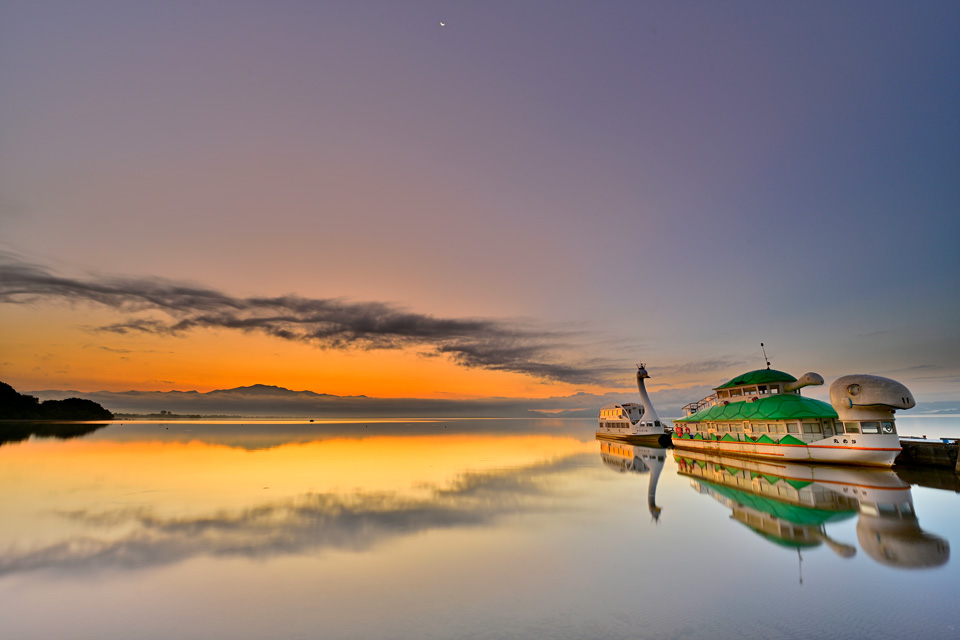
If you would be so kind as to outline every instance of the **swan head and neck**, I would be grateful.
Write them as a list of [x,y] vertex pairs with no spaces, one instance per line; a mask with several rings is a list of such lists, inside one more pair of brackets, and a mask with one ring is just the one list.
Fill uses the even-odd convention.
[[644,379],[651,378],[645,368],[645,363],[638,364],[637,379],[638,388],[642,404],[644,408],[643,421],[653,423],[660,421],[660,417],[656,412],[645,388]]

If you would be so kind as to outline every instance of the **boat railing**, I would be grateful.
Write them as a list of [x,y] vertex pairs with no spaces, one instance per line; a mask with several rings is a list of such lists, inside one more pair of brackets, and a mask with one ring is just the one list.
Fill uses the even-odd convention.
[[682,407],[682,411],[684,416],[692,415],[707,407],[714,406],[717,401],[717,395],[714,393],[704,398],[699,401],[690,403]]

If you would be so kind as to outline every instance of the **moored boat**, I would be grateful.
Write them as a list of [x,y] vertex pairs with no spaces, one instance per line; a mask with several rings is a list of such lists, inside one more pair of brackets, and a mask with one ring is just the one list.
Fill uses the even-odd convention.
[[636,444],[655,444],[668,445],[671,440],[670,434],[654,408],[645,388],[644,380],[650,377],[643,363],[638,365],[637,381],[641,404],[632,403],[610,404],[601,407],[598,417],[597,437],[617,439]]
[[717,454],[805,461],[884,466],[891,466],[901,449],[894,419],[894,411],[915,406],[913,395],[904,385],[891,379],[865,374],[843,376],[831,384],[829,403],[801,396],[800,388],[823,384],[823,378],[815,373],[806,373],[798,379],[789,374],[768,368],[744,373],[714,389],[714,394],[683,407],[683,417],[674,420],[673,443],[675,447]]

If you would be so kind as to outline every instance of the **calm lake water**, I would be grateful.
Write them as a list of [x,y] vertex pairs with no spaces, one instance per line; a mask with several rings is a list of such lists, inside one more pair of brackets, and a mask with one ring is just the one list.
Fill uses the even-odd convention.
[[[0,426],[0,637],[13,639],[262,638],[960,638],[960,571],[960,480],[951,473],[914,474],[796,465],[777,468],[734,459],[709,459],[686,452],[617,445],[594,439],[593,420],[450,420],[382,423],[200,423],[87,425],[44,437]],[[898,419],[901,433],[960,437],[960,418]]]

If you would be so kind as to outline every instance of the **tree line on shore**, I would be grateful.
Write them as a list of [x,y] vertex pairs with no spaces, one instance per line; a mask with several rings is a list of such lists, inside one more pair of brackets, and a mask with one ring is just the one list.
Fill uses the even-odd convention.
[[0,420],[110,420],[114,418],[113,414],[98,403],[90,400],[79,398],[69,398],[61,400],[48,400],[41,402],[36,397],[19,393],[9,384],[0,382]]

